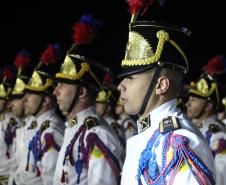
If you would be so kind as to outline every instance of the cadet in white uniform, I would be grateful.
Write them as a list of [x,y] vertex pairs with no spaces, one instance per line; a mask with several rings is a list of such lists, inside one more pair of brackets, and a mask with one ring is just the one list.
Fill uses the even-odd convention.
[[129,38],[127,45],[125,58],[122,62],[122,71],[119,77],[123,78],[118,87],[121,93],[120,100],[123,104],[126,112],[133,115],[139,115],[138,128],[139,134],[128,139],[127,142],[126,159],[123,167],[121,183],[123,185],[171,184],[176,185],[183,184],[187,185],[210,184],[215,184],[214,162],[213,157],[209,148],[201,134],[176,107],[177,90],[184,74],[188,69],[188,62],[184,51],[187,38],[190,32],[186,28],[174,27],[162,23],[145,21],[135,21],[136,15],[134,15],[130,25]]
[[[114,116],[114,107],[116,102],[115,98],[113,94],[113,89],[112,91],[109,87],[105,86],[105,88],[99,92],[98,93],[96,100],[95,106],[97,114],[103,118],[112,128],[115,132],[120,140],[122,149],[124,150],[125,146],[125,134],[123,130],[123,127],[120,125],[119,124]],[[124,156],[122,156],[123,161],[124,160]]]
[[223,107],[224,107],[222,111],[218,113],[218,119],[221,120],[226,126],[226,96],[224,97],[223,97],[222,101]]
[[[92,41],[93,37],[89,38],[97,28],[92,26],[98,24],[88,15],[82,17],[80,21],[75,26],[75,33],[74,38],[82,38],[86,40],[76,40],[67,54],[60,72],[56,74],[56,80],[59,81],[54,93],[57,97],[57,101],[60,109],[67,117],[65,135],[63,145],[60,152],[54,177],[54,185],[67,184],[72,185],[76,184],[87,185],[115,185],[119,184],[120,178],[120,162],[119,158],[121,154],[120,143],[117,137],[112,130],[95,112],[94,105],[97,92],[100,87],[100,81],[97,75],[103,76],[104,72],[100,64],[94,63],[90,61],[91,55],[95,53],[98,47],[95,42],[89,45],[88,43]],[[80,26],[83,26],[90,30],[88,32],[84,31],[80,32]],[[90,56],[89,60],[85,57]]]
[[[64,125],[63,121],[60,118],[55,112],[56,104],[56,100],[52,94],[54,86],[51,76],[54,72],[55,67],[57,67],[57,64],[54,64],[54,68],[49,64],[60,59],[55,56],[58,56],[59,45],[49,45],[45,52],[43,54],[39,61],[41,61],[34,71],[31,78],[29,82],[26,86],[25,114],[29,115],[33,115],[35,119],[27,128],[25,135],[26,144],[24,145],[28,148],[22,153],[23,167],[24,167],[20,175],[20,182],[17,184],[38,185],[53,185],[53,177],[59,152],[63,141]],[[44,54],[48,53],[48,55]]]
[[137,126],[135,120],[130,115],[125,112],[124,107],[120,101],[118,101],[115,108],[115,112],[118,117],[119,117],[117,121],[121,127],[122,127],[125,134],[125,139],[127,142],[127,139],[137,134]]
[[12,113],[11,115],[10,105],[9,107],[10,102],[9,98],[13,88],[15,81],[15,76],[16,75],[12,74],[12,70],[11,67],[5,67],[2,73],[3,75],[3,79],[1,84],[0,85],[0,184],[3,185],[7,184],[10,171],[13,166],[14,155],[13,151],[13,147],[16,134],[16,129],[17,129],[19,125],[19,121]]
[[20,165],[22,154],[27,148],[25,148],[25,143],[26,143],[24,139],[25,133],[25,128],[26,122],[27,124],[31,118],[32,120],[32,116],[26,116],[24,113],[24,102],[26,97],[24,96],[25,94],[25,86],[29,79],[29,73],[31,73],[31,70],[26,70],[28,67],[30,63],[30,54],[25,50],[21,50],[23,51],[19,51],[17,55],[14,63],[17,68],[17,77],[16,82],[13,89],[10,97],[11,99],[11,110],[13,114],[17,117],[19,121],[19,125],[17,129],[16,130],[16,134],[15,141],[13,145],[13,149],[14,157],[13,166],[11,170],[8,185],[12,185],[16,183],[20,184],[16,178],[19,178]]
[[189,118],[196,120],[196,124],[199,126],[200,130],[208,143],[213,153],[215,158],[216,172],[216,185],[226,185],[226,179],[225,175],[226,165],[226,140],[225,125],[221,121],[217,119],[217,112],[223,110],[224,106],[220,103],[223,96],[223,91],[222,84],[219,79],[226,74],[219,74],[222,70],[223,63],[222,63],[224,59],[219,56],[216,56],[208,62],[206,66],[204,66],[204,71],[199,80],[194,84],[193,84],[189,90],[189,99],[186,104],[187,108],[187,114]]

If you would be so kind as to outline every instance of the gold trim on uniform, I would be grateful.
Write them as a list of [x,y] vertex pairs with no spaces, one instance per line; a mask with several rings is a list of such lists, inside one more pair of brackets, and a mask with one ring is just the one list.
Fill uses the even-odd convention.
[[84,122],[83,122],[85,125],[87,129],[89,129],[98,125],[98,121],[96,117],[88,116],[90,117],[85,118]]

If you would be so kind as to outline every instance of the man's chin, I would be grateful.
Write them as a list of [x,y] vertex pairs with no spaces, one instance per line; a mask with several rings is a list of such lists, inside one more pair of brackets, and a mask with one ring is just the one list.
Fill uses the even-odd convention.
[[135,111],[128,108],[127,109],[125,105],[124,108],[124,109],[127,114],[132,115],[137,115],[138,113],[138,111]]

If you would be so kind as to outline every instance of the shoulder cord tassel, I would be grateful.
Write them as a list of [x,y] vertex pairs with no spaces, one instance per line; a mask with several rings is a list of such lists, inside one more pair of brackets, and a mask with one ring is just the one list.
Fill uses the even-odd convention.
[[[147,144],[146,149],[142,152],[140,162],[139,160],[138,180],[138,184],[141,184],[141,175],[143,175],[147,184],[151,184],[155,185],[163,183],[166,183],[166,176],[170,174],[169,184],[172,184],[175,177],[183,165],[187,165],[191,171],[194,176],[201,185],[206,185],[208,181],[212,184],[215,184],[212,172],[208,170],[204,163],[196,156],[190,148],[188,144],[188,140],[185,136],[179,135],[173,135],[172,131],[164,135],[163,147],[162,158],[162,170],[160,173],[156,173],[159,171],[155,168],[158,168],[157,164],[153,166],[153,160],[155,160],[153,152],[154,143],[156,143],[158,137],[160,133],[156,130]],[[168,149],[168,146],[172,147],[173,151],[173,157],[171,159],[167,165],[166,161],[166,153]],[[151,159],[151,164],[150,162]]]

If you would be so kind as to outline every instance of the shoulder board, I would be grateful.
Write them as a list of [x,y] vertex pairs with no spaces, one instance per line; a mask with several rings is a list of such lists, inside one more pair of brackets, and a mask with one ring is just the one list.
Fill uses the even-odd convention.
[[168,117],[163,119],[159,124],[159,126],[160,132],[164,134],[171,131],[181,128],[180,123],[178,118],[171,116]]
[[40,130],[43,131],[49,127],[50,122],[51,121],[48,120],[44,121],[41,125]]
[[90,117],[85,118],[85,120],[83,122],[85,125],[87,129],[91,129],[91,128],[96,126],[99,125],[98,121],[96,117],[88,116]]
[[111,125],[112,128],[116,129],[120,128],[120,125],[116,122],[112,122]]
[[222,127],[223,131],[226,131],[226,126],[222,121],[217,119],[216,121],[218,122],[221,127]]
[[222,130],[218,125],[214,124],[210,124],[208,128],[208,130],[212,133],[216,133],[222,131]]
[[37,127],[37,123],[36,120],[33,120],[28,128],[29,129],[35,129]]
[[0,121],[1,121],[5,120],[5,114],[0,114]]
[[16,118],[11,117],[9,121],[9,125],[12,126],[14,126],[18,124],[16,120],[14,119]]

